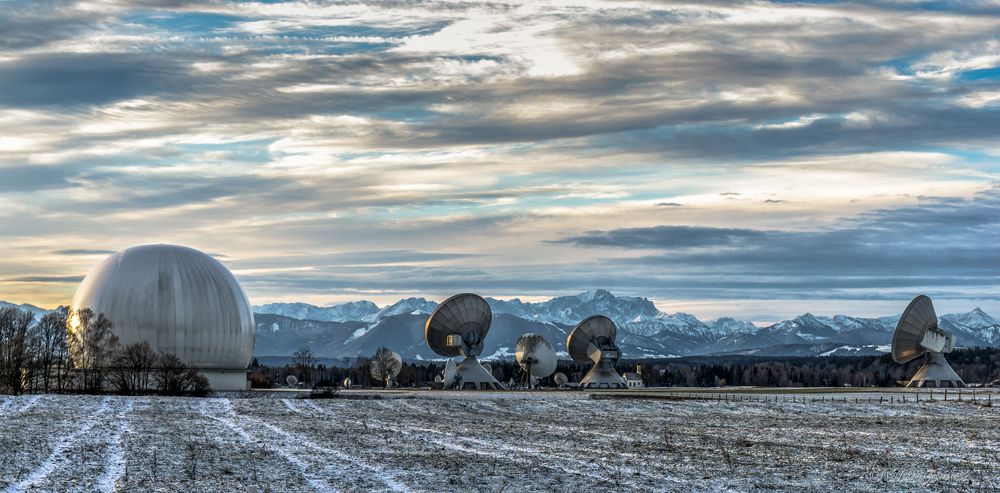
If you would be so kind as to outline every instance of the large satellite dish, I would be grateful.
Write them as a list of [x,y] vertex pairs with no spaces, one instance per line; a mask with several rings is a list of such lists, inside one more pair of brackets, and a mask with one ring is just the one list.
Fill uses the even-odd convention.
[[568,377],[562,372],[557,372],[553,377],[554,382],[559,388],[563,388],[567,385],[568,381]]
[[485,337],[489,330],[492,319],[492,312],[487,302],[480,296],[468,293],[454,295],[441,303],[430,315],[425,325],[425,339],[429,347],[437,354],[445,357],[464,356],[464,360],[456,367],[457,381],[449,385],[445,376],[445,388],[459,386],[464,389],[503,389],[502,385],[479,363],[477,358],[482,352]]
[[585,389],[598,388],[627,388],[626,383],[614,368],[614,364],[621,356],[621,352],[615,344],[617,328],[614,322],[606,316],[600,315],[595,315],[585,319],[578,324],[568,336],[566,345],[569,353],[573,360],[580,364],[593,363],[592,368],[580,382],[580,387]]
[[457,374],[457,368],[455,363],[453,359],[448,359],[447,361],[440,380],[443,384],[443,388],[450,388],[456,383],[458,379]]
[[286,382],[287,386],[291,387],[295,387],[298,383],[298,379],[296,376],[292,375],[288,375],[286,378]]
[[931,299],[924,295],[919,295],[912,300],[903,313],[895,329],[892,340],[891,356],[894,361],[901,364],[911,361],[925,354],[930,354],[927,360],[908,382],[907,387],[965,387],[964,382],[947,362],[943,354],[953,351],[954,345],[954,335],[938,328],[938,320]]
[[398,353],[391,351],[385,351],[383,352],[377,352],[370,362],[370,372],[372,377],[376,380],[383,383],[387,388],[393,385],[394,381],[399,374],[402,368],[402,358]]
[[541,335],[534,333],[526,333],[519,338],[515,347],[515,355],[517,363],[525,373],[526,386],[531,386],[538,379],[547,377],[555,371],[557,362],[555,348]]

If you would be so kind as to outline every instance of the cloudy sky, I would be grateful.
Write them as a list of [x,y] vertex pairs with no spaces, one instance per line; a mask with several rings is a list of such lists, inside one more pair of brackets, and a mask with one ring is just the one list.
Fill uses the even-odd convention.
[[138,243],[178,243],[213,253],[237,274],[254,303],[295,300],[323,304],[364,298],[385,304],[404,296],[442,297],[460,291],[534,300],[596,288],[649,297],[665,310],[768,321],[801,313],[883,315],[899,312],[916,293],[930,294],[943,312],[981,307],[1000,313],[1000,3],[918,2],[849,3],[596,1],[454,2],[209,2],[125,0],[76,2],[4,1],[0,11],[0,299],[50,306],[68,302],[82,276],[107,253]]

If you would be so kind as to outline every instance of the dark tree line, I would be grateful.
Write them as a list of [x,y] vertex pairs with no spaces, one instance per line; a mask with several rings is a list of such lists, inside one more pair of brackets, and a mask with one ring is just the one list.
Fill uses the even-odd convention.
[[[723,385],[784,387],[863,386],[896,386],[897,382],[909,379],[925,361],[925,356],[903,365],[897,364],[887,354],[879,356],[807,357],[788,358],[735,356],[699,357],[639,361],[622,361],[618,368],[641,366],[644,383],[649,386],[719,386]],[[987,383],[1000,378],[1000,348],[971,348],[953,352],[947,356],[949,362],[966,383]]]
[[0,308],[0,393],[74,392],[79,393],[101,393],[109,389],[128,396],[155,392],[164,395],[205,395],[211,391],[207,380],[175,355],[157,353],[145,342],[122,346],[113,332],[114,323],[104,315],[85,309],[70,313],[64,308],[48,313],[35,322],[33,313],[15,307]]
[[[922,357],[903,365],[895,364],[888,355],[876,356],[822,357],[760,357],[738,356],[699,357],[647,360],[621,360],[617,366],[618,370],[639,373],[647,386],[757,386],[780,387],[895,386],[898,382],[909,378],[925,362]],[[269,367],[253,363],[251,380],[256,389],[283,385],[286,375],[296,375],[303,383],[302,375],[311,375],[310,385],[337,387],[349,378],[354,386],[377,387],[385,385],[370,377],[373,358],[359,357],[352,366],[314,364],[306,371],[299,362],[281,367]],[[1000,379],[1000,348],[973,348],[956,351],[948,355],[948,360],[966,383],[986,383]],[[404,362],[397,378],[398,387],[426,387],[442,372],[444,364],[440,362]],[[523,380],[523,372],[514,361],[489,361],[494,377],[506,385],[512,379],[517,383]],[[559,361],[556,371],[566,374],[571,382],[579,382],[591,367],[569,361]],[[543,386],[553,384],[551,375],[540,382]]]

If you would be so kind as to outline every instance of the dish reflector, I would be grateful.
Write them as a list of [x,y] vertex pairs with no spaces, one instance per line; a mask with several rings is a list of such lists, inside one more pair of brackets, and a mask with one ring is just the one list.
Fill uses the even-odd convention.
[[452,386],[456,382],[457,376],[457,371],[455,362],[451,359],[448,359],[445,366],[442,377],[442,381],[444,388],[448,388]]
[[[378,353],[374,356],[370,363],[370,373],[374,380],[385,383],[387,378],[390,384],[399,374],[402,367],[402,357],[397,353],[389,350],[387,355],[383,355]],[[387,374],[383,377],[383,366]]]
[[891,357],[897,363],[903,364],[929,353],[928,359],[914,375],[906,386],[910,387],[965,387],[964,383],[948,363],[943,354],[953,351],[954,345],[954,335],[939,328],[938,321],[931,299],[924,295],[918,295],[909,304],[902,314],[894,332],[892,340]]
[[446,374],[444,378],[444,388],[458,386],[464,389],[503,389],[502,385],[478,362],[477,357],[482,351],[485,338],[489,330],[492,319],[492,312],[488,303],[480,296],[468,292],[450,297],[439,305],[429,316],[425,326],[425,340],[430,348],[436,353],[449,358],[461,355],[466,357],[455,369],[455,376],[450,382]]
[[526,333],[519,338],[515,347],[515,354],[518,364],[536,378],[543,378],[549,376],[555,371],[557,361],[555,349],[543,336],[535,333]]
[[492,318],[492,312],[487,302],[480,296],[468,292],[450,297],[439,305],[428,318],[425,327],[425,340],[430,348],[440,356],[451,357],[462,355],[469,356],[477,356],[482,351],[482,343],[489,330]]
[[568,378],[563,372],[558,372],[553,377],[554,381],[557,386],[565,386],[568,382]]
[[930,298],[924,295],[919,295],[912,300],[904,311],[895,329],[892,340],[891,356],[895,362],[900,364],[908,362],[927,352],[927,348],[920,345],[929,329],[937,328],[938,322],[934,308]]
[[627,388],[626,383],[614,368],[614,363],[620,358],[621,352],[615,344],[617,328],[612,320],[602,315],[596,315],[587,318],[580,322],[568,336],[566,346],[571,357],[578,363],[593,363],[593,367],[580,382],[581,388]]
[[616,324],[610,319],[602,315],[594,315],[583,320],[571,332],[567,340],[567,349],[572,359],[578,363],[596,363],[600,358],[599,354],[595,356],[594,352],[601,345],[613,345],[616,338],[617,330]]
[[292,375],[288,375],[286,378],[286,384],[291,387],[295,387],[298,383],[298,379],[296,376]]

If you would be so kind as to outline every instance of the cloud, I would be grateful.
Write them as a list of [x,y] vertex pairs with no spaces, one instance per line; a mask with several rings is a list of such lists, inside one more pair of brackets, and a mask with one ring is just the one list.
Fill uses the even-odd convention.
[[70,39],[83,33],[102,17],[99,13],[82,11],[64,2],[36,1],[29,6],[15,2],[0,3],[0,49],[8,49],[21,50],[39,47],[60,40]]
[[81,256],[104,255],[109,255],[117,252],[113,250],[93,249],[64,249],[62,250],[55,250],[51,252],[56,255],[71,256]]
[[654,227],[618,229],[610,231],[591,231],[581,235],[557,241],[586,246],[603,246],[623,248],[646,248],[667,249],[740,244],[759,241],[781,235],[783,233],[745,229],[680,226],[656,226]]
[[1000,188],[994,188],[969,200],[923,199],[915,206],[871,211],[823,229],[799,230],[762,230],[669,226],[596,231],[560,240],[584,247],[607,247],[644,253],[638,256],[607,258],[606,263],[693,277],[682,281],[670,280],[670,287],[675,290],[691,289],[743,292],[744,296],[787,296],[797,290],[815,290],[821,296],[831,296],[832,289],[856,290],[855,294],[890,287],[990,287],[984,294],[996,292],[994,280],[1000,273],[1000,256],[995,247],[1000,238]]
[[[0,3],[0,230],[9,257],[0,262],[0,278],[63,277],[85,271],[103,250],[162,240],[227,253],[223,260],[246,277],[252,296],[328,298],[342,293],[498,289],[515,295],[605,287],[659,297],[799,296],[866,299],[935,279],[961,293],[988,280],[972,268],[993,232],[984,196],[971,196],[1000,178],[995,149],[998,145],[996,8],[985,5],[891,2],[869,4],[760,2],[746,3],[568,2],[191,2],[183,0]],[[69,285],[8,282],[10,294],[62,303]],[[901,258],[928,265],[929,272],[910,276]],[[926,238],[914,244],[893,240],[893,235]]]
[[15,192],[28,193],[41,189],[64,188],[73,186],[69,179],[75,175],[74,170],[65,167],[51,166],[34,166],[14,165],[16,166],[0,167],[0,192]]
[[191,89],[194,79],[188,75],[186,68],[168,58],[126,53],[87,53],[83,54],[46,54],[0,63],[0,84],[6,89],[0,93],[0,106],[24,108],[28,107],[57,105],[69,108],[103,104],[150,94],[183,93]]
[[77,276],[29,276],[3,279],[2,282],[33,283],[60,283],[79,284],[85,276],[79,275]]

